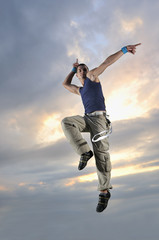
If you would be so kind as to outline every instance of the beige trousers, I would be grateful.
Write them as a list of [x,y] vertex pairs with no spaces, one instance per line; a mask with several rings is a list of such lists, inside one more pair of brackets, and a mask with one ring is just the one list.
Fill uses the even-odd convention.
[[[77,115],[78,116],[67,117],[62,120],[62,127],[65,135],[68,140],[76,152],[80,155],[91,150],[88,144],[81,134],[83,132],[90,132],[90,134],[91,140],[94,135],[107,129],[108,125],[106,118],[102,115],[96,116],[84,116],[84,117]],[[93,150],[95,159],[98,178],[99,183],[98,188],[98,190],[104,190],[112,188],[111,183],[110,185],[111,171],[111,167],[110,156],[108,151],[109,149],[109,145],[108,138],[106,138],[102,140],[97,142],[92,142]]]

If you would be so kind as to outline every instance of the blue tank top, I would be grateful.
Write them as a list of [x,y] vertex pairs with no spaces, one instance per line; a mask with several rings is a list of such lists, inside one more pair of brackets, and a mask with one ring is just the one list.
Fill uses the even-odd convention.
[[90,113],[96,111],[104,111],[106,110],[105,105],[105,100],[103,95],[102,88],[100,82],[94,82],[92,81],[87,77],[84,82],[84,86],[79,89],[81,96],[82,100],[85,110],[85,114]]

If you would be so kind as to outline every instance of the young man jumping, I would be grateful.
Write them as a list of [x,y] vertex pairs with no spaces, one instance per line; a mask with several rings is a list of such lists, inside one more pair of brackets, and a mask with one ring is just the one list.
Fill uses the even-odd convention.
[[[108,153],[109,147],[108,137],[98,141],[92,141],[93,153],[88,144],[81,134],[83,132],[90,132],[91,139],[97,134],[108,130],[110,123],[106,116],[106,111],[105,102],[100,81],[98,77],[106,70],[106,68],[118,60],[122,56],[127,52],[135,54],[137,46],[141,44],[140,42],[139,44],[124,46],[121,50],[110,56],[99,66],[89,71],[88,67],[84,64],[79,64],[77,59],[73,65],[73,69],[64,80],[63,85],[66,89],[75,94],[81,95],[81,96],[85,111],[85,116],[78,116],[67,117],[62,120],[62,127],[66,137],[76,152],[80,155],[80,159],[78,169],[81,170],[85,168],[89,159],[94,155],[95,159],[99,185],[98,190],[100,191],[98,203],[96,209],[97,212],[101,212],[107,207],[110,196],[111,198],[110,190],[112,187],[110,182],[111,174],[111,165],[109,151]],[[75,74],[80,81],[83,87],[79,87],[71,83]]]

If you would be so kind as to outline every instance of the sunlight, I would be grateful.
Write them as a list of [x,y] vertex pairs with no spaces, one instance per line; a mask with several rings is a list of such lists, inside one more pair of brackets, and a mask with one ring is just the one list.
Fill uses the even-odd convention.
[[92,174],[85,175],[78,177],[78,181],[81,182],[91,182],[97,179],[97,174],[95,173],[90,173]]
[[7,190],[9,189],[4,186],[0,185],[0,191],[9,191]]
[[137,166],[133,166],[118,168],[113,170],[112,173],[112,177],[119,177],[129,175],[137,174],[147,172],[156,171],[154,170],[159,170],[159,166],[145,167],[140,166],[142,165],[135,165]]
[[68,187],[74,185],[76,183],[75,180],[72,179],[72,181],[70,178],[68,183],[64,183],[66,184],[64,185]]
[[137,17],[135,18],[134,19],[129,21],[127,20],[123,20],[121,21],[122,27],[122,29],[126,32],[131,32],[135,31],[135,30],[137,27],[142,25],[143,24],[143,20],[141,18]]
[[[126,167],[117,168],[113,169],[111,173],[112,178],[120,177],[130,175],[142,173],[154,171],[159,170],[159,166],[156,166],[144,167],[145,164],[137,164],[139,165],[124,166]],[[94,181],[98,179],[97,174],[97,173],[93,172],[95,173],[88,174],[73,178],[69,179],[68,183],[64,185],[68,187],[74,185],[79,182],[80,183],[86,182],[90,182]],[[155,162],[157,161],[151,161],[147,163],[146,164],[156,163]]]
[[23,182],[22,182],[17,185],[21,187],[28,185],[26,184],[28,183]]
[[133,159],[139,158],[140,157],[144,154],[143,151],[139,151],[139,149],[136,153],[136,149],[132,147],[133,148],[129,148],[124,151],[119,152],[115,153],[111,153],[111,162],[121,162],[126,161],[127,163],[133,161]]
[[37,141],[40,143],[45,143],[54,142],[64,137],[63,130],[62,132],[61,125],[61,119],[59,114],[58,114],[55,113],[50,116],[49,116],[43,121],[43,125],[39,132],[38,136],[37,137]]
[[65,138],[61,125],[61,122],[64,117],[69,116],[73,116],[78,114],[78,108],[80,108],[80,103],[72,105],[72,108],[67,109],[66,111],[60,112],[59,113],[55,112],[50,115],[46,115],[41,117],[40,122],[41,120],[41,126],[37,135],[36,140],[38,144],[45,144],[54,143],[59,140],[63,138]]
[[114,120],[119,120],[133,118],[143,115],[147,110],[143,106],[138,103],[138,90],[139,86],[137,82],[138,81],[134,81],[127,86],[128,85],[123,85],[121,88],[114,90],[108,98],[107,101],[107,110],[109,115],[111,116],[111,120],[116,121]]

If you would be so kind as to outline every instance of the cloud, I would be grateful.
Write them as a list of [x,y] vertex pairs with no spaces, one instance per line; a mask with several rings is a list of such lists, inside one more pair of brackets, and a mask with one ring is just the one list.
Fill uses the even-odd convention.
[[[2,43],[4,43],[4,47],[3,51],[4,55],[3,61],[1,65],[1,80],[3,83],[3,91],[1,87],[1,110],[13,107],[15,108],[19,107],[23,107],[26,105],[41,102],[45,102],[46,96],[52,95],[53,101],[56,97],[59,84],[61,87],[61,68],[57,66],[64,66],[67,58],[65,36],[67,36],[66,31],[70,29],[66,27],[71,19],[71,10],[74,6],[74,2],[70,0],[71,8],[64,8],[68,5],[62,1],[61,7],[60,2],[56,3],[48,0],[46,3],[40,2],[38,4],[29,2],[26,4],[22,1],[17,8],[16,2],[12,2],[12,11],[10,3],[3,3],[3,8],[5,9],[10,8],[10,13],[8,16],[2,15],[5,25]],[[62,14],[62,9],[66,9],[65,14]],[[82,5],[81,8],[76,10],[76,14],[81,9],[82,11]],[[59,5],[61,10],[57,12]],[[4,42],[8,39],[8,45]],[[51,75],[51,71],[54,72],[54,76]],[[63,36],[61,35],[61,31],[63,31]],[[65,17],[65,22],[62,21]],[[19,24],[14,24],[15,21]],[[56,84],[56,91],[54,87]]]
[[[0,219],[1,223],[0,238],[17,240],[22,239],[38,240],[55,238],[60,239],[94,239],[107,237],[111,240],[116,239],[151,239],[156,240],[158,235],[158,140],[158,123],[159,119],[158,98],[158,31],[156,27],[158,22],[158,2],[138,1],[110,1],[86,0],[80,1],[21,1],[14,0],[2,2],[0,18],[1,30],[0,51],[1,55],[0,74],[0,109],[1,113],[0,124],[0,166]],[[83,114],[83,107],[79,97],[68,92],[62,87],[63,80],[69,72],[76,57],[79,57],[79,61],[86,61],[90,69],[96,67],[107,57],[125,45],[139,42],[143,42],[135,56],[126,55],[110,67],[100,76],[107,105],[108,112],[113,123],[113,133],[110,138],[110,150],[113,164],[112,183],[114,187],[108,208],[104,213],[99,215],[95,211],[98,198],[94,160],[90,161],[86,169],[82,173],[77,170],[79,156],[75,154],[67,141],[62,134],[60,123],[63,117],[78,114]],[[59,138],[53,141],[56,134],[57,129]],[[79,86],[79,82],[75,77],[73,81]],[[134,169],[130,175],[130,168]],[[90,139],[86,133],[86,139]],[[121,116],[116,117],[122,112]]]
[[[136,230],[135,233],[136,237],[143,236],[145,232],[145,225],[144,218],[148,219],[148,215],[152,219],[149,223],[149,228],[154,230],[151,237],[155,239],[157,232],[157,224],[158,216],[156,211],[158,194],[157,189],[158,185],[150,188],[151,184],[155,184],[158,177],[158,173],[154,174],[148,173],[150,174],[145,174],[115,179],[114,180],[119,186],[112,191],[112,196],[107,211],[103,214],[99,216],[95,211],[97,201],[97,197],[91,190],[83,188],[83,189],[67,189],[52,191],[52,189],[40,191],[33,191],[17,189],[15,195],[10,195],[10,201],[6,201],[4,205],[7,210],[11,218],[6,218],[1,224],[1,236],[5,236],[8,237],[14,234],[15,237],[21,237],[25,240],[28,236],[32,239],[44,237],[48,239],[51,239],[53,232],[55,237],[61,239],[64,234],[66,239],[75,238],[77,232],[79,235],[82,227],[83,230],[80,236],[84,237],[86,234],[88,240],[99,235],[98,231],[102,231],[103,227],[107,224],[107,233],[112,239],[117,237],[117,236],[126,240],[134,231],[130,226],[134,225]],[[88,228],[84,227],[89,223],[91,223],[91,231],[88,232]],[[7,230],[13,216],[14,218],[9,231]],[[17,225],[19,226],[19,231],[13,232]],[[31,235],[26,234],[28,229],[32,231]],[[116,230],[112,234],[112,223]],[[148,237],[150,237],[149,231],[147,231]],[[26,228],[25,222],[29,222],[28,223]],[[6,215],[4,211],[2,216]],[[8,195],[0,195],[4,197]],[[13,204],[9,204],[11,200]],[[136,220],[138,224],[135,226]],[[127,227],[130,231],[126,231]],[[76,217],[78,213],[78,218]]]
[[[112,135],[114,147],[119,149],[124,147],[125,148],[133,146],[136,148],[146,143],[146,141],[150,141],[149,144],[154,144],[157,139],[156,138],[158,132],[157,123],[159,115],[158,114],[158,109],[152,109],[151,111],[147,113],[147,116],[126,120],[118,121],[114,122],[114,135]],[[120,133],[120,136],[117,134]]]
[[[13,149],[9,151],[5,150],[1,151],[1,165],[3,173],[6,166],[12,166],[12,173],[9,179],[11,179],[17,172],[19,176],[21,176],[19,180],[14,177],[13,185],[15,184],[26,183],[28,188],[36,188],[40,182],[44,182],[48,187],[51,183],[54,187],[58,186],[60,187],[64,186],[76,188],[77,184],[79,189],[81,182],[92,182],[95,188],[97,184],[97,178],[94,160],[90,162],[87,169],[79,174],[77,168],[79,157],[72,149],[68,142],[64,138],[59,141],[48,146],[40,145],[31,149],[21,149],[17,150]],[[157,135],[158,113],[158,109],[155,109],[145,117],[118,121],[113,123],[113,133],[110,138],[110,150],[113,167],[112,174],[112,178],[131,174],[154,171],[158,169],[158,164],[159,158],[157,149],[158,149]],[[88,142],[89,136],[85,135]],[[30,181],[26,180],[29,176]]]
[[143,24],[143,22],[141,18],[136,18],[130,21],[126,21],[122,20],[121,24],[122,22],[122,25],[123,31],[128,32],[133,32],[137,29],[135,28]]

